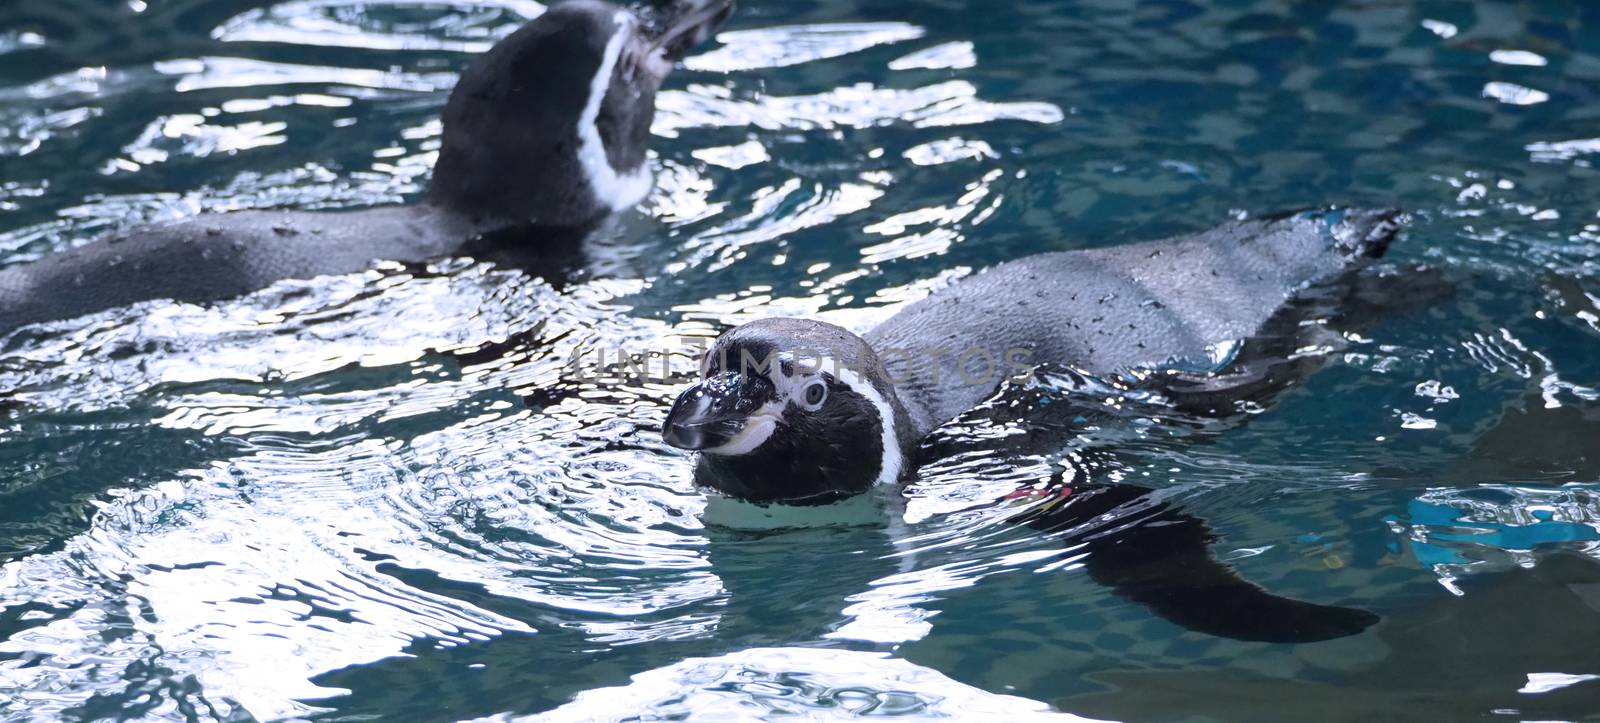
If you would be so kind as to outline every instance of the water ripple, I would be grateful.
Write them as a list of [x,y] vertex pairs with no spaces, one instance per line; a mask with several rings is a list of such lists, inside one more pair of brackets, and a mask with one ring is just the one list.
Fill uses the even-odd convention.
[[[1130,719],[1234,718],[1227,700],[1287,702],[1319,681],[1339,680],[1338,698],[1460,681],[1434,708],[1469,717],[1511,708],[1545,719],[1581,717],[1593,637],[1587,599],[1596,552],[1593,436],[1600,427],[1600,221],[1596,221],[1593,13],[1478,2],[1423,10],[1391,4],[1195,3],[972,4],[945,0],[896,7],[754,1],[663,90],[654,126],[657,190],[599,239],[594,266],[571,277],[457,259],[284,284],[218,305],[151,304],[25,329],[0,341],[0,719],[551,718],[791,715],[1059,719],[1093,697]],[[1310,319],[1299,357],[1327,369],[1219,422],[1114,380],[1059,370],[1004,392],[928,440],[932,459],[900,495],[884,489],[853,517],[806,529],[751,529],[726,520],[657,433],[696,341],[764,315],[812,315],[859,331],[974,271],[1023,254],[1197,231],[1224,218],[1327,203],[1402,203],[1413,215],[1396,263],[1434,265],[1456,290],[1366,318]],[[294,0],[245,9],[205,0],[95,5],[68,0],[20,9],[0,37],[0,265],[26,263],[126,225],[246,208],[355,209],[416,199],[440,146],[439,108],[470,57],[544,9],[532,0]],[[1111,483],[1140,485],[1208,522],[1218,556],[1273,593],[1375,609],[1387,618],[1377,632],[1323,646],[1271,646],[1216,640],[1181,630],[1088,580],[1077,536],[1126,522],[1118,514],[1047,535],[1011,521],[1062,491]],[[672,379],[640,378],[618,357],[670,351]],[[578,378],[571,364],[602,352],[605,378]],[[1484,624],[1449,627],[1463,609],[1494,608]],[[1523,632],[1545,618],[1566,626],[1559,636]],[[1443,650],[1496,650],[1492,659],[1437,655]],[[1415,630],[1442,631],[1429,647],[1412,645]]]
[[1057,105],[1039,102],[992,102],[979,99],[976,87],[965,81],[956,80],[912,89],[881,88],[865,83],[808,96],[737,98],[732,90],[717,86],[692,86],[686,91],[664,91],[658,99],[659,114],[651,130],[656,134],[670,137],[687,128],[752,127],[773,130],[804,130],[844,128],[862,128],[903,123],[920,128],[976,125],[1005,119],[1047,124],[1059,123],[1065,116]]
[[302,0],[249,10],[226,21],[213,30],[210,36],[223,42],[262,42],[378,50],[483,52],[496,40],[543,12],[545,6],[532,0],[462,0],[458,2],[437,2],[433,0]]
[[643,709],[656,715],[735,719],[802,716],[808,720],[855,719],[866,716],[888,716],[930,719],[995,718],[1018,721],[1086,721],[1090,719],[1051,711],[1049,705],[1013,696],[997,695],[966,687],[935,671],[891,658],[883,654],[798,648],[763,648],[742,651],[722,657],[685,660],[671,667],[639,673],[629,686],[588,691],[568,706],[524,721],[574,721],[630,718]]

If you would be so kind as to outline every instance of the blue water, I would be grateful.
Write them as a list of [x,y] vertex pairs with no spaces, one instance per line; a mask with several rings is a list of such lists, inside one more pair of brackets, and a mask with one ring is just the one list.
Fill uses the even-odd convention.
[[[728,29],[669,80],[655,128],[658,190],[607,232],[613,268],[563,285],[465,260],[278,285],[245,299],[204,307],[158,302],[19,332],[0,346],[0,720],[187,719],[448,720],[538,714],[550,720],[870,715],[1018,720],[1070,716],[1143,721],[1580,719],[1600,703],[1600,223],[1600,5],[1584,2],[1023,1],[746,0]],[[1332,202],[1403,205],[1412,216],[1394,263],[1432,266],[1456,288],[1314,350],[1327,369],[1227,428],[1171,437],[1137,414],[1102,434],[1114,457],[1084,465],[1071,444],[1036,450],[1007,439],[1061,389],[1012,390],[1021,423],[978,414],[940,433],[959,450],[850,523],[772,534],[708,525],[686,460],[655,433],[677,386],[646,380],[576,386],[564,380],[574,353],[679,349],[742,321],[774,314],[820,316],[861,330],[955,277],[1031,252],[1105,245],[1203,229],[1227,218]],[[402,202],[425,188],[447,91],[471,55],[542,9],[533,1],[301,0],[252,7],[212,0],[14,1],[0,7],[0,264],[26,263],[128,224],[245,208],[347,209]],[[1218,530],[1217,554],[1275,593],[1375,610],[1385,622],[1359,637],[1303,646],[1237,643],[1185,631],[1093,584],[1059,539],[1002,523],[1029,500],[1017,490],[1063,474],[1147,482]]]

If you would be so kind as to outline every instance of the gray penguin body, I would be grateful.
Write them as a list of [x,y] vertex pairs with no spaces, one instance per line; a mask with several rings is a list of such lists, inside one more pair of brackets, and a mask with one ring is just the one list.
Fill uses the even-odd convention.
[[209,302],[243,295],[281,280],[360,272],[379,260],[418,262],[451,254],[474,232],[469,221],[427,205],[338,213],[251,211],[138,227],[26,265],[0,270],[0,334],[26,324],[73,317],[156,298],[193,303]]
[[[702,361],[701,380],[681,394],[663,424],[663,440],[673,447],[699,452],[695,480],[724,494],[757,504],[822,505],[911,477],[921,459],[939,448],[922,442],[934,429],[991,398],[1007,375],[992,368],[1023,350],[1028,365],[1066,366],[1102,378],[1143,372],[1156,384],[1195,377],[1159,373],[1174,369],[1230,374],[1246,359],[1288,354],[1275,340],[1252,352],[1215,353],[1226,344],[1250,345],[1275,338],[1307,301],[1346,301],[1335,280],[1358,280],[1352,272],[1385,253],[1400,226],[1397,211],[1333,209],[1231,223],[1196,235],[1103,249],[1050,253],[1020,259],[974,275],[907,307],[862,337],[822,321],[763,318],[724,333]],[[1153,495],[1154,490],[1112,477],[1096,484],[1086,469],[1071,486],[1053,486],[1013,521],[1061,538],[1083,557],[1088,576],[1186,629],[1241,640],[1302,644],[1358,634],[1380,621],[1373,612],[1279,597],[1249,582],[1207,552],[1217,537],[1202,520]],[[1245,388],[1230,381],[1214,389],[1221,397]]]
[[444,110],[440,153],[426,199],[413,205],[346,212],[251,211],[211,215],[120,231],[29,264],[0,270],[0,336],[26,324],[67,318],[153,299],[208,302],[243,295],[278,281],[359,272],[380,261],[420,262],[482,249],[484,242],[519,245],[508,254],[532,257],[552,237],[564,242],[641,200],[651,187],[646,155],[657,90],[675,62],[723,24],[732,12],[733,0],[662,0],[649,9],[629,10],[598,0],[571,0],[554,6],[487,50],[463,73]]
[[918,438],[983,401],[995,391],[994,379],[1010,351],[1024,350],[1027,363],[1064,366],[1097,375],[1173,365],[1194,368],[1215,360],[1218,345],[1254,337],[1268,320],[1307,286],[1349,271],[1384,253],[1398,228],[1397,212],[1384,210],[1342,210],[1298,213],[1262,220],[1237,221],[1194,235],[1109,248],[1041,254],[1010,262],[977,274],[912,305],[863,336],[882,358],[900,357],[906,366],[894,370],[896,392],[909,412]]
[[[991,398],[1008,376],[1023,376],[1039,366],[1064,367],[1100,378],[1143,374],[1149,385],[1183,386],[1188,399],[1210,405],[1274,379],[1210,375],[1206,372],[1241,372],[1240,357],[1286,357],[1290,351],[1260,343],[1269,324],[1320,282],[1343,278],[1386,252],[1400,226],[1397,210],[1333,209],[1233,222],[1199,234],[1120,247],[1039,254],[985,270],[912,304],[862,336],[820,321],[776,318],[753,321],[723,334],[707,355],[700,383],[680,396],[663,429],[668,444],[702,452],[696,473],[709,485],[750,501],[821,501],[851,495],[910,474],[920,442],[936,428]],[[785,358],[790,360],[777,371],[751,360]]]

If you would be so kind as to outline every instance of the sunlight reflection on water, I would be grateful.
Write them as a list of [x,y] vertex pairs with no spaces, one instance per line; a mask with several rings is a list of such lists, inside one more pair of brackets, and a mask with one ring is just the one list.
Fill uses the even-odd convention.
[[[1132,681],[1104,717],[1252,719],[1263,701],[1330,680],[1379,697],[1396,679],[1428,691],[1427,675],[1473,683],[1429,703],[1446,717],[1520,705],[1554,718],[1587,709],[1584,659],[1517,627],[1560,616],[1574,640],[1594,626],[1581,612],[1597,582],[1580,572],[1500,578],[1594,550],[1600,294],[1592,80],[1600,76],[1592,20],[1524,18],[1508,6],[1465,2],[1445,20],[1382,4],[1321,11],[1286,2],[1222,8],[1107,1],[1081,11],[1049,5],[767,3],[755,2],[668,83],[655,121],[657,190],[607,231],[619,271],[550,279],[462,260],[281,284],[244,299],[204,307],[159,302],[21,331],[0,343],[0,688],[0,718],[354,716],[448,719],[546,713],[551,720],[689,713],[1064,718],[1112,679]],[[816,316],[859,331],[977,269],[1036,250],[1101,245],[1208,226],[1243,209],[1256,213],[1329,202],[1404,203],[1415,215],[1401,257],[1442,266],[1462,281],[1455,297],[1317,351],[1333,368],[1225,436],[1192,429],[1159,406],[1118,408],[1129,429],[1094,429],[1064,443],[1051,403],[1079,390],[1058,380],[1014,390],[938,434],[946,452],[876,516],[801,531],[755,532],[717,524],[683,457],[656,434],[677,385],[658,381],[574,383],[567,365],[584,350],[677,350],[735,324],[771,315]],[[243,11],[189,0],[135,11],[65,2],[0,33],[0,264],[26,263],[124,225],[247,208],[345,209],[400,202],[421,192],[440,141],[439,109],[465,62],[543,8],[529,1],[296,0]],[[1084,579],[1081,550],[1006,522],[1043,490],[1106,480],[1147,483],[1206,517],[1223,535],[1215,551],[1274,592],[1377,609],[1390,619],[1378,634],[1301,649],[1219,641],[1179,630]],[[1516,619],[1473,625],[1501,584],[1541,592]],[[1236,676],[1177,702],[1163,698],[1190,674]],[[1437,654],[1466,641],[1501,652],[1489,660]],[[1552,682],[1546,710],[1516,691]],[[1110,462],[1081,454],[1092,442],[1117,449]]]

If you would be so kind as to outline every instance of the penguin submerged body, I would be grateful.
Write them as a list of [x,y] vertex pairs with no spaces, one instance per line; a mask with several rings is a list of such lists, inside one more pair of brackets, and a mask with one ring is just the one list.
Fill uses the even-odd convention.
[[[1139,373],[1159,388],[1162,370],[1218,370],[1313,285],[1345,277],[1385,252],[1399,227],[1396,211],[1334,210],[1236,222],[1197,235],[1105,249],[1039,254],[984,271],[909,306],[862,337],[821,321],[762,319],[729,331],[711,348],[701,366],[702,380],[679,396],[662,429],[670,445],[697,452],[696,481],[735,498],[758,503],[827,504],[912,475],[924,436],[991,397],[1008,377],[1025,375],[1038,366],[1063,367],[1102,377]],[[1378,620],[1372,613],[1278,598],[1243,580],[1206,551],[1214,538],[1203,522],[1163,503],[1152,503],[1137,514],[1145,523],[1110,536],[1086,535],[1090,576],[1171,621],[1202,632],[1250,641],[1307,642],[1358,633]],[[1072,530],[1150,495],[1151,490],[1129,485],[1108,485],[1026,513],[1016,521],[1049,531]]]
[[515,250],[522,255],[536,255],[544,237],[568,238],[643,200],[654,183],[646,158],[656,92],[676,61],[722,26],[733,10],[733,0],[665,0],[647,17],[597,0],[575,0],[554,6],[485,52],[463,73],[444,110],[441,148],[426,198],[415,205],[344,212],[251,211],[212,215],[114,232],[89,244],[0,272],[0,335],[30,323],[68,318],[151,299],[206,302],[238,296],[286,279],[358,272],[379,261],[422,262],[481,248],[483,239],[535,247]]

